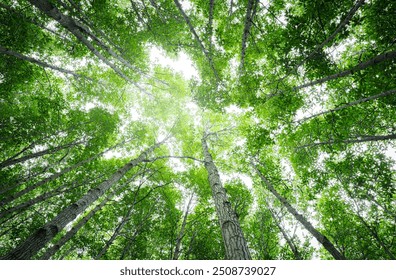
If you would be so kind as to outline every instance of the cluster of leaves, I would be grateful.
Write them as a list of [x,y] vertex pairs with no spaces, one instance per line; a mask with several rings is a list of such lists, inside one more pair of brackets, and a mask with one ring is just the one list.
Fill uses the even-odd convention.
[[[396,259],[395,162],[387,153],[394,151],[396,103],[395,38],[395,1],[359,1],[287,0],[265,1],[141,0],[137,1],[33,0],[5,1],[0,4],[0,222],[0,255],[5,256],[35,232],[95,190],[105,191],[78,214],[32,257],[64,259],[224,259],[225,251],[213,196],[203,158],[201,139],[206,137],[215,164],[218,168],[230,203],[239,221],[254,259],[329,259],[335,256],[326,248],[318,248],[307,224],[325,236],[339,254],[348,259]],[[150,64],[150,50],[153,46],[174,59],[181,51],[192,59],[200,76],[188,81],[171,69]],[[165,143],[151,151],[134,166],[127,165],[165,138]],[[131,167],[120,179],[111,181],[125,167]]]

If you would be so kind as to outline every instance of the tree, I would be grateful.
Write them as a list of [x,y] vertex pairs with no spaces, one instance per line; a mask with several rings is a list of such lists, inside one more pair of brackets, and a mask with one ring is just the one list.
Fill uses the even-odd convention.
[[[396,94],[395,47],[396,1],[339,0],[335,1],[309,0],[240,1],[220,0],[147,0],[93,1],[71,0],[2,0],[0,11],[0,256],[4,259],[310,259],[391,259],[395,258],[395,139]],[[176,70],[175,63],[186,63],[181,71]]]

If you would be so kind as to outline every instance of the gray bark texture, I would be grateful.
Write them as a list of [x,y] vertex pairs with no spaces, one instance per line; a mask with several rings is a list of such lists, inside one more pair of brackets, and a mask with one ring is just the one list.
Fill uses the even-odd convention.
[[362,103],[369,101],[378,99],[382,97],[388,96],[396,93],[396,89],[392,89],[375,95],[363,98],[350,102],[338,107],[322,112],[315,114],[297,121],[297,122],[301,123],[313,118],[326,114],[331,113],[348,108],[349,107]]
[[317,142],[310,144],[303,145],[296,148],[296,150],[317,146],[329,145],[342,143],[349,144],[367,142],[383,141],[396,139],[396,134],[391,134],[389,135],[384,135],[364,136],[358,136],[354,139],[335,140],[331,140],[326,142]]
[[213,161],[211,154],[210,154],[206,140],[206,135],[202,139],[202,145],[205,162],[205,167],[208,173],[208,179],[212,190],[212,194],[222,234],[226,255],[226,259],[233,260],[250,260],[251,258],[247,244],[240,226],[238,218],[227,196],[226,191],[221,182],[218,171]]
[[34,153],[24,156],[18,158],[14,158],[4,161],[0,163],[0,169],[17,164],[28,160],[31,159],[43,156],[48,154],[52,154],[65,149],[73,147],[80,144],[84,144],[86,142],[82,141],[78,141],[78,142],[71,143],[59,146]]
[[212,69],[217,80],[219,81],[219,77],[217,72],[214,66],[213,60],[212,60],[211,56],[204,46],[202,41],[199,37],[194,28],[189,18],[184,11],[179,1],[178,0],[174,0],[174,2],[188,25],[190,30],[201,49],[208,61],[210,66]]
[[92,82],[94,80],[90,78],[76,73],[72,71],[55,66],[49,64],[45,62],[29,57],[13,51],[1,46],[0,47],[0,54],[4,54],[6,55],[13,56],[21,60],[27,61],[36,64],[45,68],[48,68],[66,74],[71,75],[77,78],[84,79],[88,80]]
[[70,32],[83,44],[103,62],[107,65],[121,77],[128,82],[132,84],[142,91],[146,93],[146,91],[133,81],[118,68],[115,64],[111,62],[96,49],[91,43],[84,35],[86,32],[85,26],[71,17],[67,15],[61,13],[50,1],[46,0],[29,0],[30,3],[35,6],[41,11],[48,16],[55,20]]
[[346,259],[335,247],[330,241],[327,237],[322,234],[317,230],[314,227],[305,217],[297,212],[284,197],[279,194],[273,186],[266,178],[258,169],[256,165],[252,162],[253,167],[261,179],[265,184],[270,192],[284,205],[289,212],[291,214],[304,226],[306,230],[308,230],[327,251],[337,260],[342,260]]
[[3,255],[0,259],[31,259],[50,241],[69,223],[71,222],[88,207],[97,200],[109,189],[115,184],[131,169],[147,159],[148,154],[150,153],[162,143],[162,141],[152,146],[143,152],[136,158],[132,160],[118,170],[107,180],[98,185],[97,187],[92,189],[77,201],[64,209],[55,217],[44,225],[13,250],[4,256]]
[[179,230],[178,236],[176,240],[176,245],[174,251],[173,258],[171,259],[176,260],[178,260],[180,256],[182,250],[181,249],[181,242],[184,237],[185,233],[185,229],[187,224],[187,219],[189,214],[192,201],[193,197],[193,193],[190,197],[187,207],[184,213],[183,219],[180,231]]
[[392,60],[396,58],[396,51],[392,51],[382,54],[381,54],[371,59],[364,62],[358,64],[352,68],[348,70],[345,70],[336,74],[331,75],[311,82],[298,86],[293,88],[293,90],[297,90],[315,85],[324,83],[328,81],[336,79],[354,74],[354,73],[375,65],[383,62],[388,60]]
[[249,0],[248,3],[245,17],[244,30],[242,35],[241,52],[240,66],[239,67],[240,72],[243,70],[245,61],[246,48],[251,26],[253,21],[253,17],[255,13],[256,3],[254,3],[258,0]]

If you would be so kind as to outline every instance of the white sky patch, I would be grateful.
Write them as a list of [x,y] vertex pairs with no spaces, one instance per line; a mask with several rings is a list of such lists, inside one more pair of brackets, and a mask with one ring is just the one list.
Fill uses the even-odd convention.
[[85,110],[88,111],[93,108],[97,107],[97,106],[96,104],[92,102],[89,102],[85,104],[84,107]]
[[192,6],[190,2],[191,1],[185,0],[181,0],[180,3],[182,7],[182,8],[184,11],[189,10],[190,10]]
[[354,38],[349,38],[344,40],[340,43],[338,45],[325,48],[324,47],[324,52],[330,57],[333,62],[335,62],[339,61],[342,55],[346,50],[349,46],[351,46],[355,45],[356,41],[356,39]]
[[226,106],[225,110],[227,114],[240,114],[245,112],[246,110],[243,109],[235,105],[231,105],[227,107]]
[[187,102],[185,106],[186,108],[190,113],[193,117],[194,126],[196,127],[200,127],[201,123],[202,123],[202,119],[201,114],[199,114],[200,109],[198,105],[195,103],[191,101],[189,102]]
[[113,150],[109,151],[105,153],[104,153],[103,157],[106,159],[117,158],[121,158],[125,157],[123,155],[120,151],[116,151]]
[[283,12],[277,17],[277,22],[283,24],[281,25],[286,26],[288,22],[287,18],[286,17],[285,11],[281,11]]
[[396,149],[393,147],[389,145],[388,145],[385,151],[385,155],[393,159],[394,160],[396,160]]
[[182,74],[185,79],[189,79],[194,78],[198,79],[199,75],[197,70],[194,65],[191,59],[184,52],[180,52],[176,60],[171,58],[167,57],[164,51],[155,46],[149,46],[149,52],[151,65],[159,64],[161,66],[170,68]]
[[322,112],[326,110],[323,104],[327,101],[329,96],[326,92],[326,84],[321,84],[323,85],[319,85],[315,86],[310,89],[305,89],[305,98],[306,106],[302,107],[297,110],[295,115],[294,117],[294,121],[297,122],[297,121],[315,114]]

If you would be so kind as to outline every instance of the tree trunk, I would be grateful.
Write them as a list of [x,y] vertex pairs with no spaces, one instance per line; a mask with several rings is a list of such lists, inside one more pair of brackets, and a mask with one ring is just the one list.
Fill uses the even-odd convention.
[[377,56],[371,59],[361,63],[348,70],[345,70],[336,74],[331,75],[311,82],[298,86],[294,87],[293,90],[297,90],[315,85],[324,83],[325,82],[343,77],[353,74],[364,69],[375,65],[385,61],[388,60],[392,60],[396,58],[396,51],[392,51]]
[[53,148],[51,148],[41,151],[17,158],[12,158],[4,161],[0,163],[0,169],[20,163],[26,161],[30,159],[36,158],[41,156],[55,153],[64,149],[73,147],[80,144],[84,144],[86,142],[82,141],[71,143],[65,145],[61,145]]
[[395,93],[396,93],[396,89],[392,89],[381,93],[379,94],[364,98],[359,99],[352,102],[347,103],[341,106],[337,107],[333,109],[318,113],[302,119],[297,121],[297,122],[301,123],[313,118],[326,114],[331,113],[348,108],[349,107],[362,103],[373,100],[383,97],[391,95]]
[[65,74],[71,75],[77,78],[84,79],[88,80],[92,82],[94,80],[90,78],[76,73],[72,71],[68,70],[55,66],[49,64],[39,60],[26,56],[8,49],[4,47],[0,46],[0,54],[4,54],[8,55],[13,56],[19,59],[33,63],[43,67],[58,71]]
[[71,222],[88,207],[100,197],[115,184],[131,169],[146,159],[149,154],[163,142],[160,142],[147,149],[139,155],[139,157],[135,158],[119,169],[107,180],[98,185],[96,188],[92,189],[85,195],[77,201],[64,209],[54,218],[39,229],[13,250],[0,259],[31,259],[69,223]]
[[37,188],[42,186],[47,183],[52,181],[73,170],[85,164],[102,155],[108,151],[119,145],[119,144],[116,145],[102,152],[91,157],[66,168],[60,172],[55,173],[46,178],[45,178],[26,188],[4,199],[0,202],[0,206],[2,206],[8,203]]
[[253,21],[253,17],[255,13],[255,9],[257,4],[257,0],[248,0],[247,10],[246,13],[245,17],[244,30],[242,35],[241,52],[240,64],[239,69],[241,73],[243,71],[244,65],[246,49],[246,46],[250,31],[251,26]]
[[98,51],[87,39],[83,34],[82,31],[85,31],[83,25],[75,20],[69,16],[61,13],[50,1],[46,0],[29,0],[30,3],[35,6],[41,11],[48,16],[55,20],[65,28],[70,31],[73,35],[103,62],[107,65],[121,77],[128,82],[132,84],[142,91],[146,93],[146,91],[133,81],[120,70],[116,65],[111,62]]
[[212,194],[222,234],[226,255],[226,259],[233,260],[250,260],[251,258],[246,241],[245,239],[236,214],[229,201],[225,189],[222,185],[218,172],[208,148],[205,135],[202,139],[202,146],[205,162],[205,167],[208,173],[208,179],[212,190]]
[[329,240],[328,238],[315,229],[311,223],[303,216],[296,211],[285,198],[278,193],[272,185],[258,169],[256,165],[252,161],[251,163],[255,170],[258,174],[261,179],[265,184],[269,190],[286,208],[305,228],[307,230],[316,238],[318,242],[322,244],[325,249],[337,260],[344,260],[345,258],[335,247]]
[[304,148],[318,146],[325,145],[329,145],[343,143],[348,144],[355,143],[368,142],[372,142],[379,141],[396,139],[396,134],[392,134],[388,135],[383,135],[365,136],[357,137],[356,139],[336,140],[332,140],[325,142],[318,142],[310,144],[303,145],[296,148],[296,150],[302,149]]
[[187,224],[187,219],[189,214],[192,201],[192,200],[194,196],[193,193],[190,197],[186,210],[185,210],[183,219],[180,231],[176,240],[176,245],[174,250],[173,259],[174,260],[178,260],[181,252],[180,246],[181,248],[181,242],[184,236],[185,232],[185,228]]
[[114,193],[112,193],[109,195],[99,204],[92,210],[66,233],[58,242],[48,249],[45,253],[40,259],[44,260],[48,260],[49,259],[67,242],[89,221],[95,214],[103,208],[114,195]]
[[208,61],[210,66],[212,69],[217,80],[218,81],[219,81],[219,77],[215,68],[214,65],[213,61],[209,53],[204,46],[201,39],[200,39],[193,26],[190,20],[182,8],[182,7],[179,1],[178,0],[174,0],[174,2],[188,25],[190,30],[201,49]]

